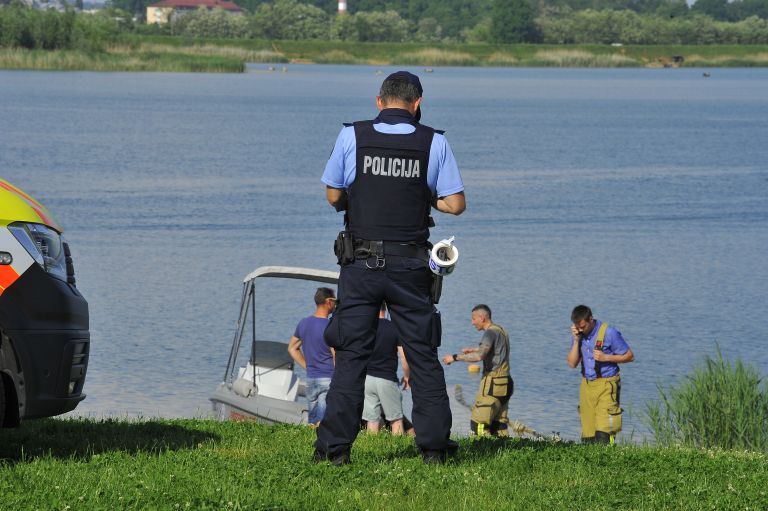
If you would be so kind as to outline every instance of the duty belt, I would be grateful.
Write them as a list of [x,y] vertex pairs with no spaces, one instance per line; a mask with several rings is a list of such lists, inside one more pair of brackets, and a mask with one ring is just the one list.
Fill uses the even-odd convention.
[[389,241],[380,241],[355,239],[353,244],[354,248],[354,255],[356,259],[368,259],[374,257],[378,260],[383,260],[387,256],[396,256],[414,258],[427,261],[429,257],[428,252],[429,246],[425,244],[404,243]]

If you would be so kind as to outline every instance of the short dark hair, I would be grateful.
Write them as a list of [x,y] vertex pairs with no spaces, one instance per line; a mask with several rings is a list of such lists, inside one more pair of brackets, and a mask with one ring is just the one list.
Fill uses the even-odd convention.
[[335,298],[335,292],[330,288],[325,287],[321,287],[317,289],[317,290],[314,296],[314,300],[316,305],[320,305],[324,303],[328,298]]
[[573,310],[571,316],[571,322],[575,323],[582,320],[590,319],[593,317],[591,309],[585,305],[577,305]]
[[482,311],[487,315],[489,319],[492,319],[492,315],[491,310],[487,305],[483,304],[479,304],[474,307],[473,306],[472,312],[478,311]]
[[412,103],[421,97],[418,87],[403,77],[399,76],[389,76],[382,84],[380,90],[379,95],[384,103],[388,103],[394,99],[403,101],[407,103]]

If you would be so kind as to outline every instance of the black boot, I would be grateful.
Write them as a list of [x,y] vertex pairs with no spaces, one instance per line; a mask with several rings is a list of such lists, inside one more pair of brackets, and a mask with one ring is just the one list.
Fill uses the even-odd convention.
[[596,431],[594,439],[595,443],[609,445],[613,444],[613,436],[609,433],[601,431]]
[[593,436],[591,437],[583,437],[581,438],[581,442],[584,444],[590,444],[595,443],[595,437]]
[[458,450],[458,445],[453,441],[449,440],[445,448],[440,450],[432,450],[422,449],[421,451],[423,462],[426,464],[444,464],[450,459],[455,458]]
[[330,455],[317,449],[315,449],[313,456],[313,462],[318,463],[325,461],[329,461],[332,465],[337,466],[347,465],[351,463],[350,456],[350,451],[347,449],[342,450],[334,455]]

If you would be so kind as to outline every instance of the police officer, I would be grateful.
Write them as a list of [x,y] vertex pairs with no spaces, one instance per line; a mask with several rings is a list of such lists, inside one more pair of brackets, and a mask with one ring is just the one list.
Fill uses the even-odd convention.
[[452,418],[442,368],[437,356],[440,333],[440,320],[431,295],[433,276],[428,267],[428,241],[432,207],[442,212],[458,215],[465,210],[464,186],[451,149],[442,133],[419,123],[423,89],[418,76],[400,70],[386,77],[376,98],[379,114],[376,119],[345,125],[339,135],[322,177],[329,203],[339,211],[345,210],[346,233],[337,240],[337,255],[341,263],[337,310],[325,333],[326,342],[337,350],[336,368],[327,398],[326,415],[317,430],[315,460],[328,460],[337,465],[349,463],[351,446],[358,432],[363,406],[366,365],[373,350],[380,304],[386,301],[411,368],[411,385],[413,396],[413,421],[416,432],[416,442],[426,463],[443,463],[457,448],[449,438]]

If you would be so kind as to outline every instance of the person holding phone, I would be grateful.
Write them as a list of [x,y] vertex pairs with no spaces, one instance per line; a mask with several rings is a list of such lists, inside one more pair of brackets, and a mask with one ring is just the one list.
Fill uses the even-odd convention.
[[595,319],[590,308],[585,305],[578,305],[573,310],[571,316],[571,347],[567,357],[567,363],[572,368],[576,368],[580,363],[582,376],[580,388],[579,408],[582,442],[613,444],[617,433],[621,431],[622,419],[622,410],[620,406],[620,395],[621,385],[619,371],[619,364],[634,361],[634,354],[620,332],[606,323]]

